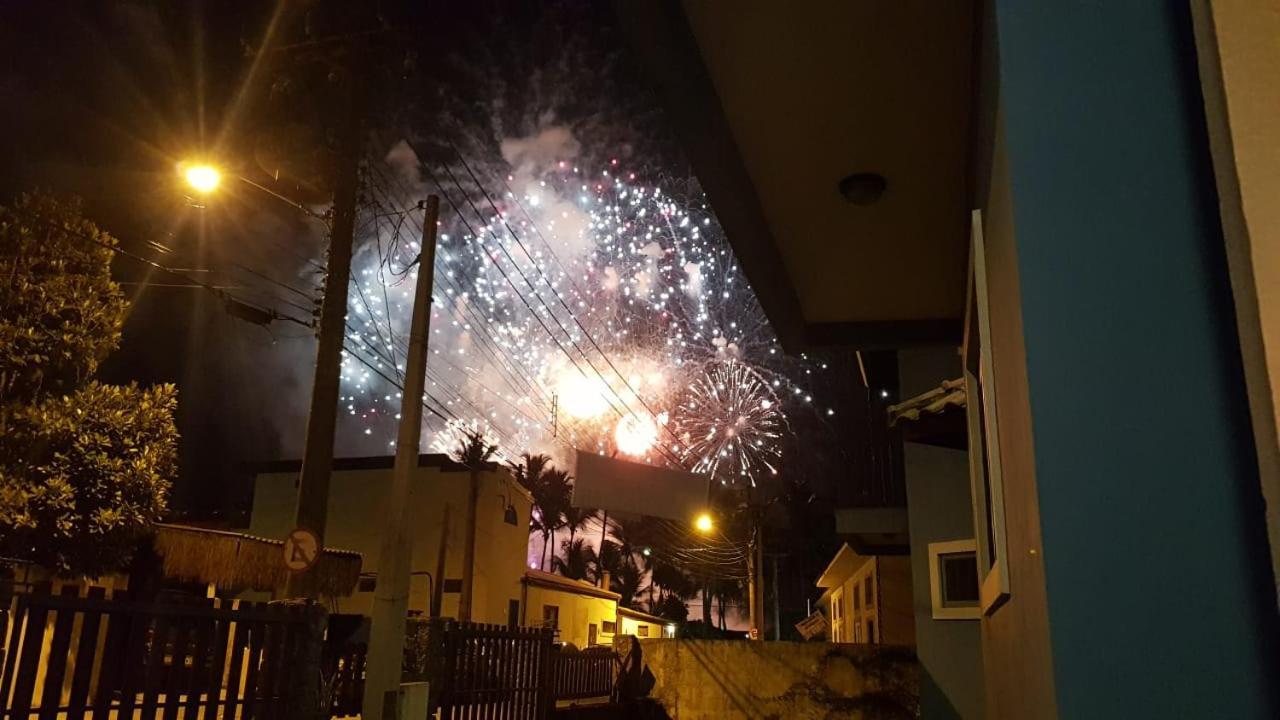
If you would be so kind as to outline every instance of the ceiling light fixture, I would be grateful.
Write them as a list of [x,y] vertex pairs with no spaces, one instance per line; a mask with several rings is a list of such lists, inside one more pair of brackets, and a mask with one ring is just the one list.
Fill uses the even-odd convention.
[[884,176],[876,173],[854,173],[843,178],[838,184],[839,193],[850,203],[857,205],[870,205],[879,200],[888,186]]

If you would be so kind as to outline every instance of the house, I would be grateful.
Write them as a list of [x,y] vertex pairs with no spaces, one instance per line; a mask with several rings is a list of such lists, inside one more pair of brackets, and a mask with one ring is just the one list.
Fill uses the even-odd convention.
[[950,348],[905,350],[898,353],[897,373],[899,393],[907,398],[886,407],[887,422],[900,441],[909,523],[909,546],[912,569],[916,634],[916,653],[920,666],[921,717],[979,719],[985,717],[985,704],[979,578],[971,497],[969,456],[967,452],[967,401],[958,352]]
[[[410,614],[430,615],[433,595],[440,595],[442,616],[456,617],[461,586],[470,470],[441,454],[422,454],[413,473],[408,529],[413,545],[409,605]],[[521,583],[526,562],[531,498],[503,467],[490,463],[479,473],[474,586],[472,621],[512,625],[522,616]],[[369,615],[378,578],[384,500],[392,478],[393,457],[335,459],[331,478],[325,543],[362,554],[363,566],[355,594],[337,599],[338,613]],[[270,538],[283,538],[293,529],[299,461],[279,461],[255,466],[254,495],[249,534]]]
[[[676,626],[668,620],[633,609],[619,606],[620,595],[584,580],[577,580],[535,569],[527,569],[523,578],[525,615],[520,621],[523,626],[541,626],[555,628],[555,641],[581,648],[612,645],[616,638],[628,635],[644,638],[674,637]],[[602,585],[608,582],[607,572]]]
[[916,640],[912,598],[912,578],[910,557],[888,555],[860,555],[845,542],[816,583],[824,591],[818,602],[828,620],[828,638],[829,642],[903,645],[912,646]]
[[523,578],[523,615],[520,624],[524,626],[540,626],[554,628],[556,642],[571,644],[579,649],[600,645],[610,645],[617,634],[617,605],[620,595],[583,580],[577,580],[534,569],[527,569]]
[[629,635],[641,638],[670,638],[675,636],[676,625],[669,620],[633,609],[619,606],[617,610],[617,620],[620,635]]
[[[798,4],[619,1],[619,16],[760,302],[788,353],[836,347],[888,355],[882,362],[897,374],[895,355],[922,348],[960,354],[958,371],[931,377],[931,388],[961,378],[965,389],[967,506],[978,576],[978,620],[955,620],[949,628],[980,637],[984,715],[991,718],[1280,717],[1273,681],[1280,673],[1280,525],[1279,342],[1277,195],[1280,139],[1275,121],[1278,19],[1269,4],[1227,0],[1184,3],[856,2]],[[912,550],[965,539],[965,527],[916,523],[913,505],[931,512],[964,502],[956,483],[929,484],[931,465],[949,477],[960,459],[922,443],[903,475],[922,467],[906,501],[847,515],[847,534]],[[893,405],[926,392],[894,382],[877,390]],[[936,548],[939,567],[961,567],[968,551],[956,545]],[[1171,588],[1194,588],[1187,602],[1168,602]]]

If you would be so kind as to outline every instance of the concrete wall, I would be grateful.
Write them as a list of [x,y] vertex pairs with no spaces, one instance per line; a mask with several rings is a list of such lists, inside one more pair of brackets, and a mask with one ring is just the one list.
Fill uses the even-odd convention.
[[904,443],[904,459],[910,521],[910,537],[917,653],[921,667],[921,717],[925,720],[962,719],[979,720],[984,717],[984,681],[980,622],[976,620],[935,620],[932,616],[928,547],[930,543],[973,538],[973,517],[970,506],[969,468],[966,451],[912,443]]
[[[625,657],[634,647],[628,637],[617,644],[624,657],[624,676],[634,671],[653,684],[648,696],[659,702],[672,720],[759,718],[784,718],[802,720],[842,717],[858,718],[867,692],[892,688],[910,695],[914,692],[916,667],[909,652],[897,647],[788,642],[756,642],[725,640],[638,640],[640,659]],[[895,681],[878,685],[868,678],[878,668],[894,668]]]
[[[1256,461],[1187,3],[1161,3],[1036,3],[996,0],[1001,104],[1004,112],[1027,379],[1044,572],[1057,714],[1062,718],[1280,717],[1275,698],[1277,615]],[[1002,631],[999,641],[986,635],[988,684],[996,677],[1004,696],[1025,692],[1015,686],[1021,652],[1010,653],[1004,643],[1040,640]],[[1005,490],[1011,524],[1027,507]],[[1036,712],[996,712],[990,693],[988,712],[994,717],[1037,717]],[[1016,545],[1012,526],[1008,550],[1011,560],[1037,548]],[[1003,396],[1007,365],[996,364],[997,390]],[[1005,459],[1005,481],[1031,469],[1014,470]],[[1001,623],[1007,607],[996,610],[988,625]]]
[[[530,500],[503,469],[482,473],[477,508],[477,542],[473,620],[477,622],[506,624],[509,601],[521,599],[521,582],[527,554]],[[445,471],[435,467],[420,467],[415,470],[410,502],[409,531],[413,541],[410,611],[429,611],[430,583],[425,572],[435,576],[440,535],[446,506],[450,513],[446,578],[462,578],[466,509],[469,475],[466,471]],[[389,469],[339,470],[332,474],[325,545],[358,551],[363,554],[362,573],[377,573],[384,513],[384,498],[393,472]],[[257,477],[249,533],[271,538],[283,538],[292,528],[296,501],[295,472],[262,474]],[[373,592],[362,592],[339,600],[339,612],[368,614],[372,605]],[[503,523],[505,506],[499,494],[510,500],[517,509],[517,525]],[[443,615],[456,617],[459,594],[445,593]]]

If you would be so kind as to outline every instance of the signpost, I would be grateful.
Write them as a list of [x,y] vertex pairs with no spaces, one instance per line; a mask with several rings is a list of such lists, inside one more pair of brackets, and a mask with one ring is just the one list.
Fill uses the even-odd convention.
[[302,573],[313,567],[318,560],[321,552],[317,535],[313,532],[304,528],[297,528],[290,532],[284,543],[283,550],[283,556],[284,562],[289,571],[295,573]]

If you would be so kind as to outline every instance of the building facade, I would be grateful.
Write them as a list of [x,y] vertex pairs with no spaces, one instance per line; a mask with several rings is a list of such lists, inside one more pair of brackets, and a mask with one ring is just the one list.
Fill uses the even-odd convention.
[[[445,455],[421,454],[410,492],[408,530],[413,543],[409,606],[410,614],[430,615],[433,583],[442,582],[442,617],[456,617],[461,587],[470,471]],[[522,616],[521,584],[527,556],[531,497],[503,468],[493,463],[479,474],[480,486],[477,504],[475,571],[472,621],[505,625]],[[331,479],[325,545],[352,550],[363,556],[361,579],[353,595],[337,599],[339,613],[370,614],[378,576],[385,499],[391,482],[393,458],[389,457],[336,459]],[[293,528],[299,462],[285,461],[258,466],[249,532],[265,538],[284,538]],[[443,541],[444,578],[438,578]]]
[[[960,352],[960,370],[965,392],[973,559],[977,564],[984,714],[991,718],[1280,717],[1280,615],[1277,611],[1280,465],[1275,416],[1275,242],[1276,132],[1277,9],[1273,1],[1197,0],[1190,3],[1034,3],[994,0],[967,3],[827,3],[794,10],[769,4],[659,3],[620,1],[622,19],[748,278],[788,352],[837,346],[867,352],[932,347]],[[959,488],[920,483],[909,502],[937,494],[960,498]],[[958,458],[922,451],[915,461],[955,467]],[[1169,588],[1203,588],[1186,602],[1168,603]],[[911,548],[963,539],[919,535]]]

